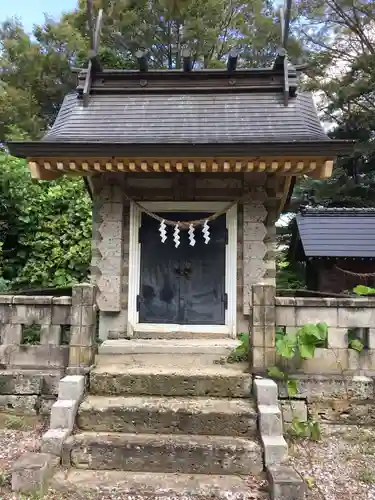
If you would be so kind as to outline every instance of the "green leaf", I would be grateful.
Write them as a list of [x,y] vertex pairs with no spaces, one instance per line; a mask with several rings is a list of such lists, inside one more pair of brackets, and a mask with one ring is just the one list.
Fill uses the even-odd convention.
[[277,340],[276,344],[276,348],[279,355],[286,358],[290,359],[294,357],[296,350],[296,341],[288,336],[286,336],[281,339]]
[[299,420],[298,418],[293,418],[291,425],[291,428],[295,435],[301,437],[305,437],[306,435],[307,426],[307,422]]
[[298,391],[298,384],[297,380],[291,379],[287,381],[287,388],[288,396],[290,397],[294,397],[297,395]]
[[299,351],[301,358],[306,359],[310,359],[314,357],[315,351],[315,345],[311,344],[305,344],[301,343],[300,345],[299,343]]
[[321,438],[321,431],[319,423],[315,421],[311,422],[309,422],[310,435],[311,439],[315,441],[319,441]]
[[364,346],[362,342],[358,339],[354,339],[350,341],[349,346],[352,349],[358,351],[356,352],[361,352],[364,348]]
[[306,337],[312,337],[320,341],[322,341],[326,339],[328,328],[326,324],[322,323],[319,323],[315,325],[313,324],[308,324],[302,327],[299,331],[299,337],[303,336]]
[[285,375],[277,366],[273,366],[268,369],[268,373],[269,377],[276,379],[282,380],[285,379]]
[[315,486],[315,482],[314,478],[313,478],[309,476],[305,476],[304,479],[306,483],[308,488],[311,489]]
[[358,295],[364,295],[375,294],[375,288],[373,288],[363,285],[357,285],[353,290],[354,293]]
[[328,335],[328,325],[325,323],[317,323],[316,326],[319,332],[320,332],[320,336],[319,340],[326,340]]

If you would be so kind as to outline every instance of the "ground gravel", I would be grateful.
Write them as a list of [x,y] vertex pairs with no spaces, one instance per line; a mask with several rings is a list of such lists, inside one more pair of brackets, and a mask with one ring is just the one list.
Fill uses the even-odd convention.
[[[375,428],[367,428],[352,426],[327,425],[322,427],[322,440],[318,442],[295,440],[289,440],[289,462],[301,476],[305,478],[311,487],[308,491],[307,500],[375,500]],[[82,493],[78,492],[72,493],[51,492],[44,496],[25,496],[11,492],[10,483],[10,473],[13,462],[23,453],[27,451],[38,451],[40,446],[40,437],[43,431],[43,425],[35,425],[34,430],[14,429],[6,429],[0,430],[0,500],[78,500],[143,500],[144,497],[124,495],[117,490],[101,492],[100,488],[96,491]],[[250,476],[248,480],[249,490],[249,499],[264,498],[263,493],[266,486],[265,481]],[[173,497],[162,497],[166,500],[173,500]]]
[[289,441],[289,450],[290,462],[297,472],[303,476],[312,487],[308,489],[307,500],[375,500],[375,428],[366,428],[355,426],[331,425],[322,425],[322,438],[320,442],[302,441]]

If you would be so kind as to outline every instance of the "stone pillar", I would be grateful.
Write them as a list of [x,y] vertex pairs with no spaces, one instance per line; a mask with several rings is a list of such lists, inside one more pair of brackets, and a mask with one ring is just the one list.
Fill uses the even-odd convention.
[[243,203],[243,315],[249,315],[251,311],[252,297],[252,286],[262,280],[265,273],[265,266],[264,259],[267,249],[264,240],[266,233],[265,220],[267,216],[267,212],[262,202],[258,202],[250,200]]
[[250,361],[252,371],[256,373],[265,373],[269,367],[275,365],[275,343],[276,321],[276,309],[275,302],[276,290],[275,286],[264,284],[257,284],[252,287],[252,312],[250,316]]
[[71,330],[69,350],[69,361],[68,374],[82,374],[88,372],[89,368],[93,364],[96,350],[95,336],[97,324],[96,291],[96,286],[89,284],[81,284],[73,286],[71,318]]

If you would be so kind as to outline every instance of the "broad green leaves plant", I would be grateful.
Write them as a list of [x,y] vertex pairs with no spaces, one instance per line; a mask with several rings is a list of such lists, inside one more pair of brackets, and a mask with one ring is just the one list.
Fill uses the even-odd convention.
[[[328,330],[327,324],[323,323],[308,324],[298,329],[296,333],[285,333],[282,329],[278,329],[276,333],[276,350],[278,355],[289,360],[295,358],[306,359],[310,359],[314,357],[316,348],[323,345],[327,342]],[[321,436],[319,424],[314,419],[301,420],[296,417],[292,420],[290,431],[293,436],[307,438],[314,440],[319,440]],[[289,377],[287,373],[277,366],[273,366],[268,369],[268,375],[272,378],[281,381],[285,384],[286,389],[289,400],[298,396],[298,381]],[[293,408],[290,400],[292,415],[293,413]]]
[[230,354],[226,360],[230,363],[234,363],[238,362],[245,361],[248,359],[249,351],[249,334],[247,333],[241,333],[239,336],[240,343]]
[[362,296],[375,294],[375,288],[370,287],[363,285],[357,285],[353,290],[353,292],[357,295]]
[[54,287],[67,286],[86,279],[91,258],[91,201],[81,179],[63,178],[57,181],[33,183],[25,162],[0,152],[0,240],[2,244],[0,256],[0,286],[15,289],[30,287]]

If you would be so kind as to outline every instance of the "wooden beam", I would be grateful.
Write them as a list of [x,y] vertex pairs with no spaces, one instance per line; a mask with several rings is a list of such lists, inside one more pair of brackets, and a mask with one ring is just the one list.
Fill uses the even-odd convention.
[[101,66],[99,58],[99,50],[100,36],[102,27],[103,19],[103,9],[99,9],[98,16],[96,22],[95,33],[94,33],[91,41],[92,45],[89,51],[89,58],[92,63],[92,67],[93,71],[101,71]]
[[95,32],[94,33],[93,20],[93,15],[92,0],[87,0],[87,11],[89,30],[90,39],[89,60],[83,91],[83,103],[85,107],[88,106],[91,88],[93,72],[101,70],[101,66],[99,58],[99,50],[100,36],[103,19],[103,9],[100,9],[98,15],[96,22]]
[[238,59],[238,54],[239,56],[238,50],[234,49],[232,49],[229,54],[227,62],[227,71],[229,72],[233,72],[236,70]]

